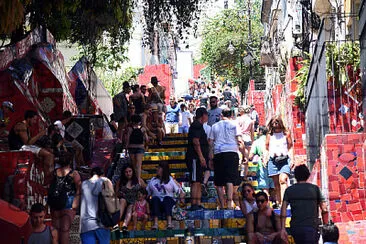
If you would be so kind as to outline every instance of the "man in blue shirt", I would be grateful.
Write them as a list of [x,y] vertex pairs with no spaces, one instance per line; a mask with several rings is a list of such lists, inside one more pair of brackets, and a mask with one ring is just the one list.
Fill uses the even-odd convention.
[[172,133],[177,133],[178,131],[179,113],[180,110],[178,105],[174,97],[170,98],[170,105],[167,106],[167,111],[165,115],[165,122],[166,132],[167,134]]

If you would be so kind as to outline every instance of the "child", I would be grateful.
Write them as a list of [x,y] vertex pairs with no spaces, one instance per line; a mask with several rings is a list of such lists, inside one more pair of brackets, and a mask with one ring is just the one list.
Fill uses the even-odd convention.
[[181,104],[180,106],[179,121],[179,127],[178,132],[181,133],[188,133],[189,127],[191,125],[192,121],[190,112],[186,111],[186,106],[185,104]]
[[139,219],[143,221],[142,223],[141,230],[145,230],[145,226],[150,214],[150,210],[148,202],[146,201],[147,193],[146,189],[142,188],[138,190],[138,199],[134,204],[133,208],[133,212],[132,217],[133,215],[134,230],[136,230],[138,218]]

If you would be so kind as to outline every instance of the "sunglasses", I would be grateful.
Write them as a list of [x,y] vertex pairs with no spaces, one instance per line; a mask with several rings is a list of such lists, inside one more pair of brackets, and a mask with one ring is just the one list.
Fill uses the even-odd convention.
[[267,201],[264,199],[259,199],[255,201],[257,202],[255,203],[260,203],[262,204]]

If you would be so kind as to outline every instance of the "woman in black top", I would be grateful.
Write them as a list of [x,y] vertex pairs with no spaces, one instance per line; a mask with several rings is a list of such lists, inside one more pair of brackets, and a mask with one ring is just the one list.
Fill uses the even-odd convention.
[[65,190],[67,195],[67,200],[66,205],[60,210],[56,210],[51,208],[52,226],[56,228],[59,234],[59,244],[69,244],[70,228],[72,223],[74,219],[75,215],[80,203],[81,183],[81,178],[78,172],[70,167],[70,165],[73,159],[73,155],[71,153],[65,152],[59,159],[57,163],[60,167],[55,170],[55,176],[54,181],[60,182]]
[[145,151],[145,145],[147,141],[147,134],[145,129],[141,124],[141,116],[139,115],[133,115],[131,118],[131,125],[127,130],[127,146],[131,160],[132,165],[134,168],[138,179],[139,178],[141,177],[141,171],[142,161]]
[[132,88],[133,94],[129,97],[130,101],[135,107],[135,112],[136,114],[140,114],[144,112],[144,106],[146,102],[144,96],[140,91],[139,85],[133,85]]

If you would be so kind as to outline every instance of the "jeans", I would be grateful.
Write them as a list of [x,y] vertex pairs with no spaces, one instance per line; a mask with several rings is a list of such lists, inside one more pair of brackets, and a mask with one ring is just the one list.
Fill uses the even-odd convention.
[[188,133],[189,131],[189,126],[182,126],[178,128],[178,133]]
[[298,226],[296,227],[292,227],[290,228],[290,232],[295,241],[296,244],[317,244],[319,240],[320,235],[317,229],[311,226]]
[[171,197],[168,196],[164,197],[163,201],[161,201],[159,197],[155,196],[153,196],[151,202],[152,207],[151,210],[151,214],[153,217],[158,216],[162,216],[162,213],[165,213],[166,216],[172,216],[172,209],[175,204],[176,204],[175,200]]
[[109,244],[110,242],[110,230],[108,229],[101,228],[94,230],[83,233],[80,234],[82,244],[95,244],[97,240],[98,242],[98,244]]

